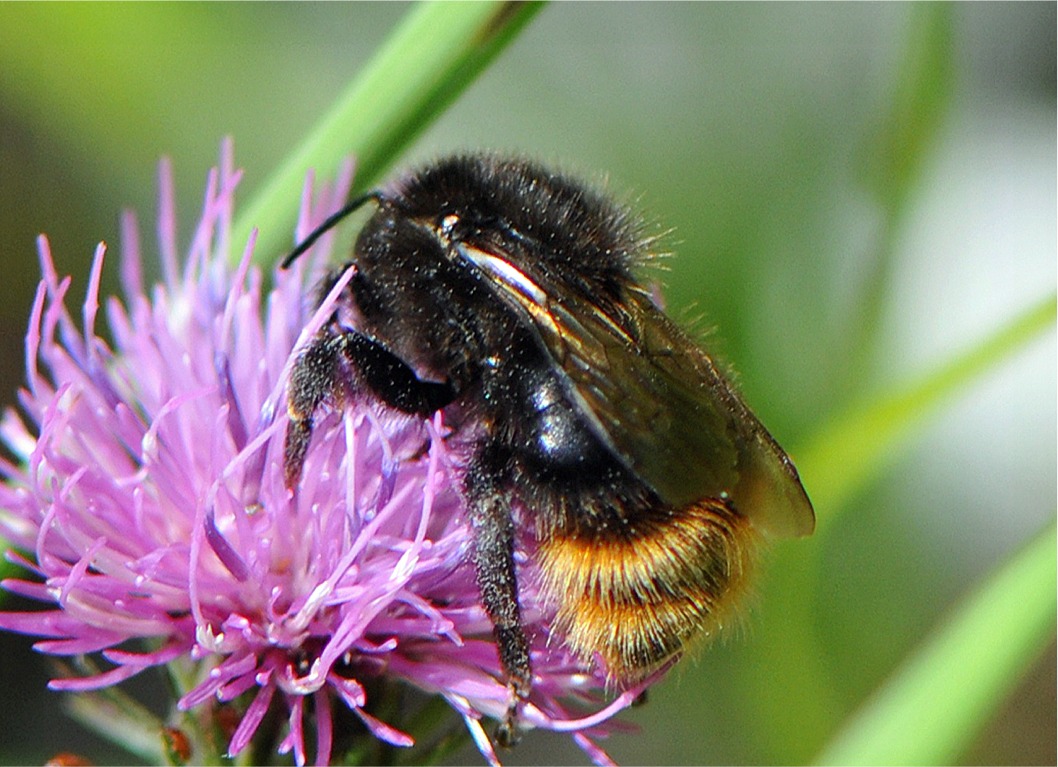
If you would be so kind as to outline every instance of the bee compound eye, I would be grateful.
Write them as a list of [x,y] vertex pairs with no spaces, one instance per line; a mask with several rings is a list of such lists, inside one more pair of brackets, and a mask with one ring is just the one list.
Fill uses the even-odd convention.
[[455,214],[448,214],[443,216],[440,222],[440,230],[443,235],[450,238],[455,228],[458,224],[460,220],[459,216]]

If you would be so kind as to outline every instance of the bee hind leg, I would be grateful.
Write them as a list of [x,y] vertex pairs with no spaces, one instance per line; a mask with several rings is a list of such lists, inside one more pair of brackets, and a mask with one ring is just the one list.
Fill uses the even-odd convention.
[[508,748],[518,741],[517,719],[519,707],[529,697],[532,675],[528,641],[522,624],[514,556],[514,526],[507,494],[503,492],[497,481],[496,460],[490,460],[490,451],[486,449],[470,467],[466,478],[468,506],[473,538],[473,560],[482,603],[493,625],[500,663],[506,676],[508,691],[508,707],[504,718],[496,730],[496,738],[500,745]]

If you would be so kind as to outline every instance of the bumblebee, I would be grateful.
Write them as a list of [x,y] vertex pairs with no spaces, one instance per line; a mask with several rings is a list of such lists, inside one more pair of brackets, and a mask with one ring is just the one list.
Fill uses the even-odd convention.
[[333,274],[330,285],[351,265],[355,270],[340,300],[354,321],[333,320],[300,354],[289,379],[285,464],[287,487],[297,488],[318,408],[352,389],[402,413],[427,416],[442,408],[469,443],[461,484],[473,537],[472,558],[483,607],[491,620],[511,703],[497,738],[507,745],[515,740],[518,706],[530,695],[532,671],[513,554],[519,524],[533,525],[544,594],[554,609],[554,631],[584,664],[600,660],[615,685],[637,681],[679,655],[694,638],[714,633],[744,586],[759,536],[802,536],[812,533],[815,515],[794,466],[705,351],[663,313],[636,272],[652,255],[653,242],[634,213],[575,180],[523,159],[471,154],[442,159],[348,204],[301,243],[283,264],[288,264],[345,215],[370,202],[376,207],[356,239],[352,259]]

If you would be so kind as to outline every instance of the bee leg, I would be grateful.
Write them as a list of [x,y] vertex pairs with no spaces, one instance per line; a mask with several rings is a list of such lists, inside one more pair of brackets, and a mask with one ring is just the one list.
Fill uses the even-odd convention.
[[448,383],[421,380],[412,368],[382,345],[355,331],[348,331],[339,336],[341,352],[355,370],[357,382],[363,385],[390,407],[410,415],[428,416],[450,403],[454,398],[455,392]]
[[[333,394],[339,382],[339,354],[341,347],[340,335],[324,330],[300,353],[293,367],[288,385],[287,405],[290,421],[285,435],[284,452],[284,483],[288,490],[293,490],[300,479],[314,424],[314,414],[324,400]],[[316,289],[316,305],[320,304],[351,265],[347,263],[328,271]],[[290,264],[285,262],[284,268]]]
[[[314,425],[314,414],[325,400],[343,394],[347,383],[368,390],[388,406],[408,414],[427,416],[451,402],[455,393],[449,384],[420,380],[409,366],[382,346],[359,333],[351,330],[338,333],[323,333],[301,352],[292,370],[288,390],[288,411],[290,419],[284,443],[284,480],[288,489],[293,489],[299,481]],[[343,360],[348,364],[348,375],[344,375]]]
[[498,473],[493,469],[500,463],[489,458],[494,451],[484,450],[469,468],[466,480],[468,507],[474,542],[473,559],[482,603],[493,625],[500,662],[506,676],[509,695],[508,709],[496,732],[497,741],[504,747],[514,745],[518,741],[517,722],[518,708],[529,695],[531,684],[531,667],[528,643],[521,620],[514,557],[514,526],[507,494],[502,491],[497,483]]
[[287,407],[290,420],[286,431],[284,445],[284,481],[287,488],[291,490],[297,485],[301,475],[314,424],[314,414],[323,401],[332,394],[339,380],[338,360],[341,347],[340,336],[322,334],[300,353],[292,369],[288,386]]

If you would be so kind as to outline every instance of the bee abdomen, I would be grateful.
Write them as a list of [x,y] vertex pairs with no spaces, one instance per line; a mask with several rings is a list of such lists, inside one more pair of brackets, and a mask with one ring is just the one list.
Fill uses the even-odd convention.
[[555,630],[579,659],[589,661],[596,652],[603,659],[608,676],[615,681],[630,681],[641,678],[684,650],[690,641],[715,634],[730,615],[732,603],[744,589],[753,554],[755,536],[748,521],[722,500],[706,499],[658,516],[658,520],[639,523],[620,534],[594,534],[589,530],[573,535],[556,534],[541,542],[540,556],[544,593],[557,607]]

